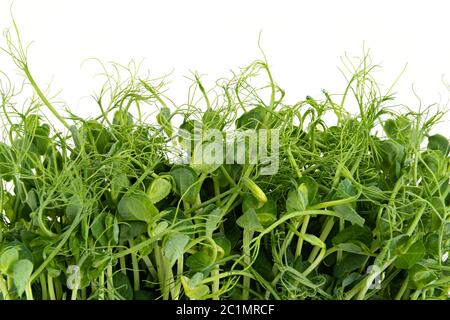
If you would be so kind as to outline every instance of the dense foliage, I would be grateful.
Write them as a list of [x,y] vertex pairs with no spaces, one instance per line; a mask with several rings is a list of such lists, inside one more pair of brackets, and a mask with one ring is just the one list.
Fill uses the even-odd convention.
[[[275,83],[265,60],[254,62],[209,90],[195,73],[187,104],[176,105],[164,93],[164,79],[153,80],[131,72],[126,80],[118,75],[126,68],[113,64],[117,73],[107,75],[107,81],[93,101],[100,116],[85,119],[70,112],[61,113],[39,88],[31,75],[24,49],[7,35],[7,50],[36,95],[19,104],[13,85],[4,78],[1,87],[1,117],[4,139],[0,146],[0,298],[10,299],[448,299],[450,288],[450,266],[447,259],[450,248],[449,140],[431,131],[443,113],[400,111],[392,105],[393,95],[381,92],[372,76],[374,68],[366,55],[357,65],[346,63],[352,74],[342,95],[331,95],[324,91],[322,100],[309,98],[294,104],[284,103],[284,91]],[[188,165],[177,162],[192,141],[182,140],[175,126],[176,119],[181,119],[181,128],[191,132],[199,124],[225,132],[252,129],[279,129],[279,171],[272,175],[260,175],[260,164]],[[347,104],[357,105],[359,111],[353,114],[348,111]]]

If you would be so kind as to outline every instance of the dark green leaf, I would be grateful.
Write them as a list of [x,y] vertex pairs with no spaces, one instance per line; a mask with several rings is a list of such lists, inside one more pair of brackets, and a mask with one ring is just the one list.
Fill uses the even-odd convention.
[[153,218],[158,212],[157,208],[153,204],[145,192],[140,191],[136,190],[129,190],[121,199],[118,205],[118,213],[121,220],[126,221],[143,221],[149,223],[151,222]]
[[185,201],[192,204],[196,202],[197,196],[199,193],[199,186],[197,182],[198,180],[197,173],[191,168],[186,166],[178,165],[172,168],[170,173],[174,180],[176,187],[176,191],[179,196]]
[[156,118],[159,125],[161,126],[168,137],[172,137],[173,133],[173,131],[172,126],[170,122],[171,114],[170,109],[166,107],[162,107],[159,113]]
[[264,229],[260,222],[259,222],[258,218],[254,209],[250,209],[246,211],[236,220],[237,225],[246,230],[251,231],[263,231]]
[[345,255],[344,253],[342,260],[335,264],[334,269],[334,275],[338,278],[342,278],[344,277],[351,272],[362,268],[365,264],[368,258],[367,256],[355,254],[347,253]]
[[394,262],[394,266],[401,269],[408,269],[410,268],[418,262],[423,259],[425,252],[425,247],[422,241],[418,240],[412,244],[406,252],[402,252],[401,250],[397,250],[397,254],[399,255],[397,258]]
[[245,113],[239,118],[236,121],[236,128],[239,129],[256,129],[258,125],[260,125],[264,120],[265,114],[266,116],[266,112],[265,108],[261,107],[257,107]]
[[445,157],[448,154],[450,146],[449,141],[445,136],[438,134],[427,137],[429,138],[428,139],[428,144],[427,148],[430,150],[440,150]]
[[114,287],[118,294],[125,300],[133,300],[133,289],[129,279],[125,274],[121,272],[118,272],[114,274],[113,279]]
[[350,242],[356,240],[360,241],[369,246],[373,238],[370,230],[368,227],[354,224],[346,228],[337,234],[332,240],[333,244],[336,245],[336,244]]

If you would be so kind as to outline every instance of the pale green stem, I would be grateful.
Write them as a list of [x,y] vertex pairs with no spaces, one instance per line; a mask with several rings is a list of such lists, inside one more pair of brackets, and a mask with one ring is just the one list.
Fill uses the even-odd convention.
[[[320,235],[319,239],[323,242],[325,242],[325,241],[332,229],[334,225],[334,218],[332,217],[328,217],[324,227]],[[311,252],[310,256],[309,256],[308,260],[311,264],[313,262],[316,256],[320,249],[320,247],[316,246],[315,246]]]

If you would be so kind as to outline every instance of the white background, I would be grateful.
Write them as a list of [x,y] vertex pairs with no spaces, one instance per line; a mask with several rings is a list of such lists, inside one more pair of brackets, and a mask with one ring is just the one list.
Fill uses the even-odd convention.
[[[442,80],[450,81],[450,2],[433,0],[421,1],[349,1],[316,0],[312,1],[253,1],[237,0],[219,1],[195,0],[191,1],[95,0],[14,0],[0,0],[0,30],[12,26],[11,11],[16,21],[24,43],[34,42],[29,50],[30,68],[39,84],[44,87],[51,83],[52,93],[60,92],[59,97],[69,109],[86,114],[91,112],[93,104],[88,97],[96,90],[98,84],[92,77],[101,70],[93,63],[81,63],[88,58],[94,57],[106,62],[113,61],[126,64],[130,59],[145,60],[144,66],[156,76],[173,71],[169,94],[179,103],[186,102],[186,90],[189,83],[184,77],[191,71],[198,71],[210,81],[229,74],[229,70],[244,66],[253,60],[262,58],[257,44],[258,34],[262,30],[262,46],[267,56],[276,81],[286,90],[288,103],[310,95],[320,98],[320,90],[325,89],[332,93],[342,93],[346,83],[337,68],[342,66],[340,59],[344,54],[360,57],[363,53],[363,45],[370,50],[374,62],[383,65],[377,77],[380,83],[388,88],[408,63],[407,68],[396,87],[397,103],[407,105],[414,110],[435,103],[443,109],[448,103],[450,92]],[[6,71],[12,79],[21,79],[8,58],[3,52],[0,56],[0,70]],[[448,114],[440,127],[446,133],[450,118]],[[1,37],[0,46],[5,44]]]

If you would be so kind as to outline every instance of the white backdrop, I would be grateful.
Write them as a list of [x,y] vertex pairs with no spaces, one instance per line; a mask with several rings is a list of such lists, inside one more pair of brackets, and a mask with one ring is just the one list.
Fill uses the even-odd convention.
[[[342,93],[345,82],[338,69],[342,64],[339,58],[346,53],[350,56],[362,56],[364,44],[370,50],[373,61],[383,66],[376,78],[388,88],[408,63],[407,68],[396,87],[397,101],[416,110],[421,102],[413,93],[412,87],[421,100],[422,107],[436,102],[443,108],[447,105],[450,93],[443,80],[450,82],[450,24],[449,20],[450,2],[445,0],[409,1],[380,0],[376,1],[331,0],[299,1],[230,0],[226,1],[196,0],[192,1],[96,0],[13,0],[0,0],[0,30],[11,26],[11,11],[19,27],[24,43],[34,42],[29,51],[30,69],[41,86],[51,83],[52,93],[62,90],[59,96],[72,110],[89,115],[93,103],[87,98],[99,85],[92,76],[100,70],[95,63],[81,63],[90,57],[127,64],[130,59],[145,60],[144,66],[156,76],[173,71],[170,94],[177,102],[185,102],[188,81],[184,77],[192,70],[206,75],[206,80],[214,81],[218,77],[229,75],[229,71],[262,57],[257,45],[258,34],[262,30],[262,46],[267,56],[276,80],[286,91],[288,102],[302,99],[307,95],[320,97],[320,90],[325,89],[332,93]],[[0,70],[6,71],[10,76],[19,78],[5,53],[0,54]],[[450,118],[447,114],[441,130],[446,130]],[[0,46],[5,46],[1,37]]]

